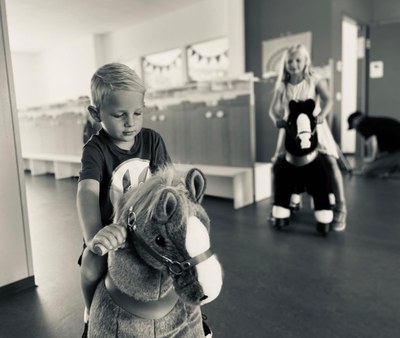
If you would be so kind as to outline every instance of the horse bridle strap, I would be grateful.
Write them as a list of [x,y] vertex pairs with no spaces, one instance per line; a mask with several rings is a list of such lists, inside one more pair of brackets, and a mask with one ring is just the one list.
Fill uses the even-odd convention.
[[181,275],[184,271],[189,269],[204,261],[213,255],[211,248],[204,252],[183,262],[180,262],[172,260],[167,257],[162,255],[152,248],[151,248],[137,231],[136,216],[131,207],[130,206],[129,211],[127,225],[128,223],[128,230],[130,234],[132,239],[136,239],[143,248],[154,258],[163,264],[167,267],[169,272],[174,275]]
[[106,288],[114,302],[120,307],[131,314],[144,319],[149,319],[153,320],[162,318],[172,310],[177,302],[179,297],[176,293],[175,289],[172,286],[165,295],[156,300],[150,301],[139,301],[121,291],[115,284],[108,272],[104,281]]
[[301,156],[295,156],[288,152],[286,152],[285,157],[286,160],[291,164],[298,167],[307,165],[308,164],[315,160],[318,155],[318,149],[315,149],[315,150],[308,154]]

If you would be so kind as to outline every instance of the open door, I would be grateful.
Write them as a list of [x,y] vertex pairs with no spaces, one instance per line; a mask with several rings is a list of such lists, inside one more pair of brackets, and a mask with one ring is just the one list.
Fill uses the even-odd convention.
[[357,110],[357,79],[358,71],[357,67],[358,51],[357,49],[358,45],[358,28],[357,23],[348,17],[344,17],[342,21],[342,81],[341,88],[342,86],[341,111],[341,147],[343,152],[353,154],[355,153],[355,136],[354,131],[348,133],[347,126],[347,117],[353,112]]
[[354,130],[348,130],[347,118],[352,113],[357,110],[368,112],[368,102],[367,98],[368,90],[368,70],[367,70],[369,55],[368,56],[369,40],[368,38],[369,30],[366,24],[359,23],[345,15],[342,20],[342,86],[341,109],[341,148],[343,153],[348,154],[355,155],[355,167],[359,168],[363,154],[363,147],[362,140],[356,134]]

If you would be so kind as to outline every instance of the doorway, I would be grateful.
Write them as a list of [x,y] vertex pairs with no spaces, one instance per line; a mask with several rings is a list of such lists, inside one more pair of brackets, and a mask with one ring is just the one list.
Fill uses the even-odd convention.
[[355,130],[348,130],[347,118],[352,113],[358,110],[368,113],[368,85],[369,43],[369,28],[367,24],[360,23],[349,17],[344,16],[342,20],[342,70],[341,91],[342,95],[341,100],[341,123],[340,128],[341,142],[341,146],[343,153],[355,156],[355,167],[357,168],[361,165],[363,154],[363,147],[362,140],[356,134]]

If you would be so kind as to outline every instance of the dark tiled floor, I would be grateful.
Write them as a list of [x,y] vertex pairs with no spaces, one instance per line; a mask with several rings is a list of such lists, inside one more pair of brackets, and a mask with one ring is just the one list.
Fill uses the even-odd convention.
[[[399,219],[400,179],[367,180],[360,177],[346,178],[346,190],[348,201],[348,229],[343,233],[333,233],[324,239],[314,232],[312,213],[306,207],[296,215],[289,229],[278,233],[265,221],[271,208],[269,200],[235,211],[230,200],[206,198],[204,203],[212,221],[212,243],[224,267],[225,277],[223,291],[217,300],[203,308],[216,338],[299,337],[303,338],[348,337],[366,338],[371,337],[400,337],[400,224]],[[35,273],[37,288],[0,300],[0,337],[80,337],[82,330],[82,317],[83,303],[79,286],[79,272],[76,262],[81,246],[81,236],[75,209],[76,179],[55,181],[53,176],[32,177],[27,173],[26,181]]]

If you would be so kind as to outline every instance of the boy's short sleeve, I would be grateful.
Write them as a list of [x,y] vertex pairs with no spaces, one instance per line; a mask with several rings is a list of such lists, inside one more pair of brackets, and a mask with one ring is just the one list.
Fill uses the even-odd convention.
[[171,160],[169,154],[168,154],[166,146],[163,139],[162,138],[158,133],[154,133],[154,143],[151,165],[151,169],[152,171],[156,171],[161,168],[171,163]]
[[79,181],[86,179],[92,179],[96,180],[100,182],[102,179],[102,170],[104,161],[103,156],[100,151],[100,150],[90,144],[86,144],[83,149],[83,152],[81,162],[81,169],[79,175]]

